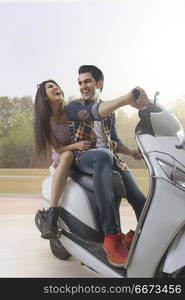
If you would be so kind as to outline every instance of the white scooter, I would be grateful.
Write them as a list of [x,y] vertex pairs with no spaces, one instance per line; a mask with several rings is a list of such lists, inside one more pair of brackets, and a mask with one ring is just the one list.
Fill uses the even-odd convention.
[[[127,261],[122,269],[114,267],[108,263],[105,253],[102,247],[103,235],[98,208],[95,197],[92,176],[72,170],[65,189],[59,201],[58,235],[57,239],[50,240],[50,247],[53,254],[57,257],[64,260],[68,259],[71,255],[103,277],[130,278],[161,278],[165,277],[174,278],[185,278],[185,232],[185,138],[184,131],[180,123],[175,116],[164,107],[156,103],[157,97],[157,92],[154,99],[146,110],[139,112],[140,120],[136,127],[135,133],[138,146],[149,170],[150,178],[150,186],[146,202],[137,225],[133,241],[129,252],[129,256]],[[121,198],[125,197],[126,193],[124,185],[118,172],[114,172],[115,196],[118,216],[120,202]],[[46,211],[49,207],[50,195],[53,174],[43,181],[42,188],[43,205]],[[46,213],[45,211],[38,211],[35,217],[35,221],[39,231],[42,228]]]

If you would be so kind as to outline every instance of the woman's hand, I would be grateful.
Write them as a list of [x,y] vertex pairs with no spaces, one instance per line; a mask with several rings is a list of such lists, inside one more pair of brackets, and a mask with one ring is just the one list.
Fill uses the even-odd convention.
[[75,143],[76,149],[81,150],[81,151],[90,149],[92,144],[91,142],[87,140],[85,140]]

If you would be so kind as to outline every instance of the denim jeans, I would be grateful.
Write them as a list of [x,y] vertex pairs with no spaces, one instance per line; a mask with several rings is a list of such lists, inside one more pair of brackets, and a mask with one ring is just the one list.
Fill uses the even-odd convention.
[[116,215],[115,206],[114,194],[113,177],[113,170],[119,171],[119,172],[122,177],[126,187],[127,193],[127,200],[132,206],[138,220],[146,199],[144,195],[139,188],[133,176],[129,170],[122,170],[116,166],[112,153],[108,150],[103,148],[99,148],[97,149],[91,149],[85,152],[81,156],[80,161],[75,164],[78,169],[85,173],[93,175],[94,184],[95,188],[95,194],[99,207],[101,218],[102,216],[103,232],[106,234],[112,234],[116,233],[120,231],[120,229]]

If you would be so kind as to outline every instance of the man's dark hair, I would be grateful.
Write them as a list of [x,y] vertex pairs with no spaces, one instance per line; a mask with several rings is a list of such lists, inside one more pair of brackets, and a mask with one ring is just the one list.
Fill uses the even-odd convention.
[[104,75],[102,71],[97,67],[93,65],[83,65],[79,67],[78,74],[80,75],[82,73],[90,72],[93,77],[96,81],[97,83],[100,80],[104,81]]

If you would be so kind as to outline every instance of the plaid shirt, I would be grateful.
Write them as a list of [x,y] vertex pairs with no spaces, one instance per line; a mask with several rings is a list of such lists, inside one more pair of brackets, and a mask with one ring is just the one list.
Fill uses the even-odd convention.
[[[88,104],[87,100],[79,99],[80,100],[73,101],[73,103],[68,104],[67,111],[69,119],[74,121],[69,123],[69,129],[71,137],[71,143],[75,143],[80,141],[87,140],[91,141],[92,145],[92,148],[96,148],[96,143],[97,137],[94,128],[94,118],[91,113],[93,104]],[[101,122],[103,130],[107,138],[108,143],[104,146],[113,153],[117,163],[119,167],[123,167],[123,163],[118,156],[117,153],[118,146],[123,144],[118,137],[117,134],[115,125],[116,121],[115,117],[115,113],[111,113],[110,115],[102,119],[98,118]],[[76,114],[74,114],[75,106],[81,104],[80,109],[84,111],[87,107],[89,115],[88,119],[93,119],[89,121],[85,121],[77,122]],[[73,150],[76,163],[79,161],[81,156],[86,150],[82,151],[78,150]],[[73,116],[70,112],[70,108],[73,113]],[[80,111],[78,108],[78,112]],[[98,105],[95,106],[98,107]]]

